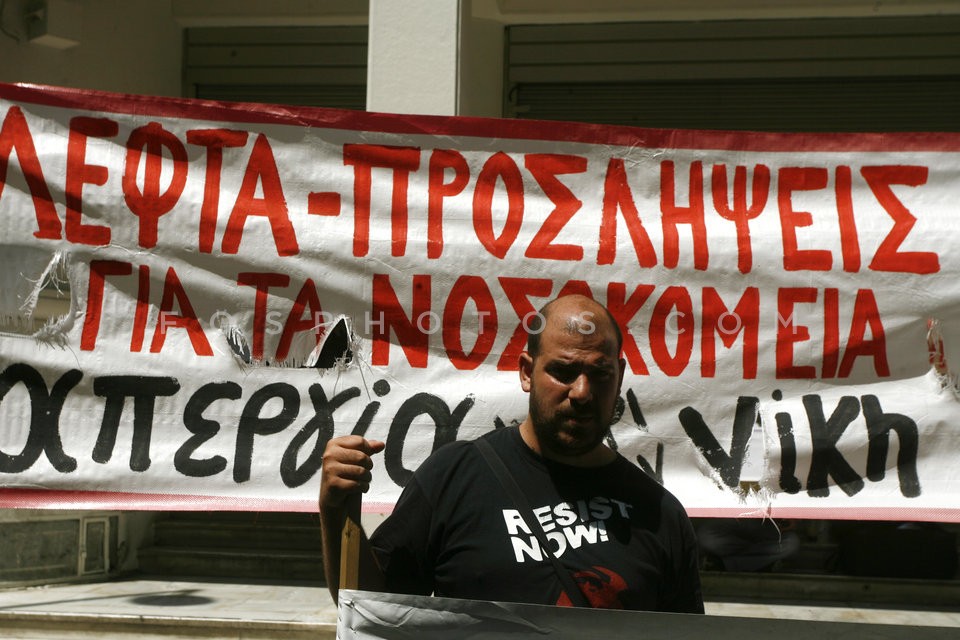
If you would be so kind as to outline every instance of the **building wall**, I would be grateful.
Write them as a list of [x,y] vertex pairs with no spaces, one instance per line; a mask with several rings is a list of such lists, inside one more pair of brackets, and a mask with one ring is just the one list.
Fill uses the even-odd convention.
[[[3,28],[4,34],[0,35],[0,82],[22,82],[152,95],[179,96],[181,92],[181,28],[173,18],[170,0],[85,0],[76,4],[80,9],[79,45],[61,50],[26,41],[26,21],[22,18],[27,0],[8,0],[3,5]],[[53,3],[50,14],[56,19],[59,6]]]
[[[153,95],[182,96],[182,35],[184,27],[205,26],[367,25],[371,3],[365,0],[161,0],[48,0],[52,3],[73,3],[81,9],[80,44],[62,51],[26,41],[26,22],[22,16],[28,0],[6,0],[3,4],[2,27],[0,34],[0,82],[24,82]],[[960,14],[960,3],[956,0],[808,0],[786,3],[775,0],[678,0],[668,3],[655,0],[396,0],[430,8],[434,3],[455,4],[462,10],[446,14],[464,16],[460,31],[461,52],[453,51],[449,55],[459,55],[458,101],[451,101],[447,91],[449,82],[430,82],[411,90],[421,97],[435,91],[438,104],[457,105],[448,109],[464,115],[499,116],[502,64],[502,34],[504,25],[519,24],[865,16]],[[430,42],[400,38],[402,47],[435,51]],[[397,94],[396,99],[401,106],[406,98]],[[376,108],[385,109],[387,105],[380,101]]]

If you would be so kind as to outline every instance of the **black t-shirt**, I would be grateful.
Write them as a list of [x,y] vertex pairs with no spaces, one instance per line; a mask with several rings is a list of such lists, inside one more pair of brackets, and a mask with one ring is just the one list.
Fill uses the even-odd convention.
[[[698,613],[703,613],[695,537],[691,523],[679,502],[663,487],[622,456],[602,467],[582,468],[556,463],[541,457],[525,445],[517,427],[507,427],[485,435],[523,489],[561,564],[569,571],[594,607]],[[391,592],[541,604],[570,604],[550,563],[509,497],[473,442],[458,441],[442,447],[423,463],[403,491],[391,516],[376,529],[370,540],[386,577],[386,589]]]

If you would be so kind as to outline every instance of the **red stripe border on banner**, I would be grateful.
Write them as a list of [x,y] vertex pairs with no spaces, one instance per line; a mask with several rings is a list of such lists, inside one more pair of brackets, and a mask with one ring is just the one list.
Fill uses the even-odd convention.
[[392,114],[311,107],[301,107],[136,95],[37,85],[0,83],[0,97],[12,101],[72,109],[151,116],[211,120],[253,124],[269,124],[417,135],[433,135],[561,141],[649,148],[761,151],[885,151],[900,152],[919,151],[960,152],[960,133],[916,132],[877,133],[783,133],[701,130],[659,129],[553,121]]
[[[180,494],[163,494],[97,491],[84,491],[0,488],[0,509],[100,510],[125,511],[255,511],[294,512],[318,512],[317,500],[286,500],[278,499]],[[389,513],[393,507],[392,503],[364,502],[363,511],[369,513]]]
[[[76,510],[185,511],[237,511],[318,512],[317,500],[284,500],[179,494],[161,494],[30,489],[0,489],[0,508]],[[910,507],[856,507],[852,508],[782,507],[745,504],[741,507],[687,509],[691,517],[730,518],[756,517],[802,519],[960,522],[960,508]],[[392,510],[393,504],[378,502],[363,502],[364,513],[386,514]]]

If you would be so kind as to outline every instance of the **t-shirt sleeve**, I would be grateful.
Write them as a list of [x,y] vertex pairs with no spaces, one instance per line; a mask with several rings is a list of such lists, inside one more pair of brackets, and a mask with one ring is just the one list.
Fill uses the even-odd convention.
[[369,541],[385,578],[385,592],[419,595],[431,595],[434,590],[434,568],[429,558],[428,549],[433,508],[415,476],[404,489],[392,513],[374,532]]
[[674,577],[667,601],[663,603],[661,610],[669,612],[702,614],[705,610],[703,600],[699,569],[698,549],[696,537],[692,524],[678,503],[679,512],[677,518],[678,541],[674,548]]

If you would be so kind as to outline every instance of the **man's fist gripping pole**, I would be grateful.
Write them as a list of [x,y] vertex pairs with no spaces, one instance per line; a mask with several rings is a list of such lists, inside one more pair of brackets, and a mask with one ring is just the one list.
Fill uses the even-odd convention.
[[319,502],[325,573],[328,587],[335,601],[340,587],[370,590],[382,590],[383,576],[360,526],[360,510],[362,493],[368,490],[372,479],[373,455],[383,451],[385,443],[381,441],[367,440],[357,434],[330,439],[323,454]]

